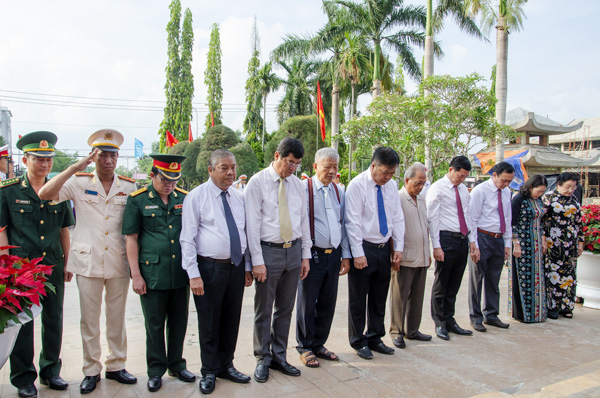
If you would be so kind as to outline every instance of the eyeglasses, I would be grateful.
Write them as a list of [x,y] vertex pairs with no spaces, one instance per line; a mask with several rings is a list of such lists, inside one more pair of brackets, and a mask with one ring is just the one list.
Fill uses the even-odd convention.
[[[302,162],[301,161],[297,163],[288,161],[286,161],[286,164],[288,168],[292,169],[296,169],[300,167]],[[281,160],[285,161],[284,159]]]

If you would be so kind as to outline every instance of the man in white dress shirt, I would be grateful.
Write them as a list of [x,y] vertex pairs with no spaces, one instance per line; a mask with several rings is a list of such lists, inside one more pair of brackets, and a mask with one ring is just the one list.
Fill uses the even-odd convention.
[[244,288],[252,284],[251,266],[247,253],[247,243],[245,231],[245,214],[243,194],[232,186],[235,178],[237,164],[234,155],[228,150],[221,149],[213,152],[210,157],[208,171],[210,177],[208,181],[192,190],[185,198],[183,205],[182,229],[180,239],[182,250],[182,266],[188,274],[197,311],[202,365],[201,372],[200,391],[204,394],[209,394],[214,391],[216,377],[227,379],[237,383],[248,383],[251,378],[236,370],[233,363],[238,334]]
[[287,137],[280,142],[274,155],[274,162],[251,178],[244,192],[248,245],[251,254],[253,275],[256,280],[254,340],[254,354],[257,359],[257,366],[253,376],[257,382],[266,382],[269,377],[269,368],[276,369],[289,376],[299,376],[301,372],[286,361],[286,354],[291,318],[299,279],[304,279],[308,274],[310,268],[309,261],[311,257],[311,242],[305,190],[300,180],[292,174],[300,166],[304,151],[303,145],[299,140]]
[[[470,322],[476,331],[485,332],[486,328],[482,323],[501,328],[508,328],[509,324],[503,322],[498,318],[500,297],[499,284],[504,262],[509,258],[512,244],[511,210],[511,193],[508,187],[513,179],[515,170],[512,165],[506,162],[499,162],[492,169],[492,177],[487,181],[476,186],[471,193],[471,211],[472,225],[471,230],[475,238],[475,245],[479,248],[480,256],[477,262],[472,258],[469,262],[469,306]],[[484,307],[482,312],[481,304],[482,290],[484,294]]]
[[466,266],[469,247],[473,258],[479,259],[479,252],[474,242],[474,234],[468,230],[471,223],[469,195],[467,187],[462,183],[469,174],[472,166],[466,156],[457,156],[451,160],[448,173],[441,179],[432,184],[428,191],[426,200],[433,252],[436,262],[435,277],[432,288],[431,303],[431,312],[436,328],[436,335],[443,340],[449,340],[449,332],[461,335],[472,335],[472,331],[463,329],[459,326],[454,318],[456,298]]
[[[397,183],[392,179],[399,162],[399,157],[393,149],[379,146],[373,153],[371,166],[352,180],[347,189],[345,217],[347,233],[352,254],[354,258],[348,275],[349,297],[349,338],[350,344],[362,359],[373,359],[372,350],[389,356],[394,353],[394,349],[385,345],[381,339],[385,334],[384,322],[386,302],[390,281],[392,263],[397,264],[401,261],[404,242],[404,218],[398,194]],[[365,334],[366,315],[368,319],[368,326]],[[390,248],[392,237],[394,248]]]
[[296,338],[298,343],[297,348],[303,363],[308,367],[319,367],[317,357],[330,360],[339,360],[338,356],[324,347],[329,335],[336,305],[339,276],[348,273],[351,256],[343,217],[344,193],[333,181],[338,169],[339,155],[333,148],[321,148],[316,152],[313,167],[316,174],[304,183],[309,203],[312,195],[312,206],[309,204],[308,211],[312,238],[314,243],[309,275],[299,283],[296,312],[297,318]]

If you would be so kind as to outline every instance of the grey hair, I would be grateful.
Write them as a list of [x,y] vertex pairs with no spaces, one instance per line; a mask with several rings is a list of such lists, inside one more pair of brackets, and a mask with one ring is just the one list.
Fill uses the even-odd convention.
[[315,154],[315,163],[318,163],[323,160],[334,160],[339,163],[339,154],[334,149],[327,147],[326,147],[319,149]]
[[209,160],[209,165],[212,169],[216,169],[215,168],[218,163],[218,161],[224,158],[233,157],[235,160],[235,156],[231,151],[224,149],[217,149],[211,153]]
[[421,163],[420,162],[416,162],[407,168],[404,174],[404,180],[412,178],[414,178],[419,170],[426,174],[426,170],[425,166]]

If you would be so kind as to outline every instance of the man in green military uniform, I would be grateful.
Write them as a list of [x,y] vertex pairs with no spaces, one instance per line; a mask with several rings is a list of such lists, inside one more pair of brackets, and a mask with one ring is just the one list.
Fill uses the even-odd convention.
[[[62,340],[63,318],[64,282],[71,280],[72,274],[65,271],[69,249],[69,232],[68,227],[74,224],[74,218],[68,202],[59,203],[39,199],[38,194],[52,168],[57,138],[52,132],[41,131],[26,134],[15,145],[24,152],[23,162],[27,168],[27,173],[20,177],[2,181],[0,192],[0,227],[8,227],[0,233],[0,246],[12,245],[17,247],[10,250],[10,254],[31,259],[43,257],[42,263],[54,266],[48,280],[55,286],[55,293],[47,290],[47,296],[42,297],[42,347],[39,360],[41,383],[57,390],[64,390],[69,386],[59,375],[62,363],[60,357]],[[19,397],[37,397],[37,392],[34,382],[38,376],[34,364],[34,322],[30,321],[21,327],[15,346],[10,357],[10,381],[18,390]]]
[[[150,175],[152,182],[148,186],[130,194],[124,214],[122,233],[127,236],[126,244],[127,254],[132,276],[134,292],[140,295],[142,309],[145,317],[147,370],[149,379],[147,386],[150,392],[158,391],[162,384],[161,377],[168,370],[170,375],[176,377],[185,382],[194,382],[197,377],[186,369],[186,361],[182,357],[188,317],[189,291],[189,280],[181,265],[181,249],[179,241],[183,202],[187,192],[175,186],[181,175],[181,163],[186,157],[177,155],[150,154],[154,161]],[[167,332],[167,341],[165,347],[165,321]]]

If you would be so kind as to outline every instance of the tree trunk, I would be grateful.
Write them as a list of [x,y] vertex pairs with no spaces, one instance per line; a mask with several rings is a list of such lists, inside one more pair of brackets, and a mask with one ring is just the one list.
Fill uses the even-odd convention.
[[[353,79],[351,82],[351,116],[350,120],[353,120],[355,117],[357,109],[357,101],[355,93],[355,87],[356,83]],[[356,143],[351,141],[349,147],[349,177],[348,181],[350,181],[351,174],[350,173],[351,171],[356,170],[356,162],[351,160],[351,153],[356,151]]]
[[[504,15],[502,15],[498,18],[497,31],[497,58],[496,81],[496,97],[497,101],[495,111],[496,122],[504,126],[506,122],[507,88],[507,67],[508,45],[508,33],[506,27],[506,19]],[[504,160],[504,137],[498,136],[496,140],[496,153],[495,157],[496,163]]]
[[[434,74],[434,47],[432,25],[432,0],[427,0],[427,17],[426,34],[424,58],[424,79]],[[425,126],[425,137],[426,137],[424,145],[425,159],[425,166],[427,170],[426,177],[429,181],[433,181],[433,162],[431,158],[430,145],[428,138],[427,140],[428,134],[427,126]],[[427,96],[430,94],[428,90],[425,90],[423,95]]]
[[266,130],[266,112],[267,94],[263,95],[263,130],[262,132],[261,147],[264,154],[264,141]]
[[373,78],[372,97],[373,99],[377,97],[381,92],[381,88],[380,65],[380,55],[381,51],[380,46],[380,39],[374,39],[374,65]]
[[334,150],[338,151],[339,144],[338,140],[339,130],[340,125],[339,124],[339,86],[334,82],[332,90],[332,103],[331,126],[331,145]]

